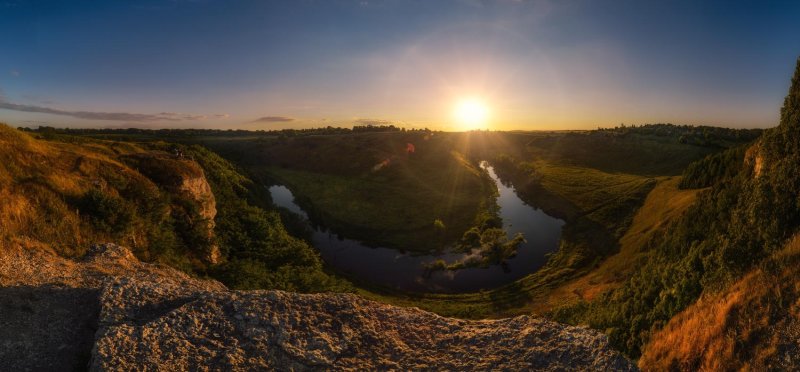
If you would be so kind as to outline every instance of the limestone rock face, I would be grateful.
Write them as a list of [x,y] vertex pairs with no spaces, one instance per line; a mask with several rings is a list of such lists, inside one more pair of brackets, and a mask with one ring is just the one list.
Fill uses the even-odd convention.
[[[128,249],[112,244],[94,245],[84,259],[72,260],[59,257],[46,246],[38,243],[25,241],[0,246],[0,370],[17,371],[85,370],[90,363],[101,309],[116,306],[112,303],[102,304],[101,295],[104,287],[122,278],[139,282],[149,282],[155,289],[170,286],[180,286],[183,291],[201,290],[210,291],[225,291],[223,284],[213,281],[199,281],[169,267],[140,263]],[[127,304],[137,304],[134,299]]]
[[[300,294],[277,291],[230,291],[218,282],[194,279],[170,268],[140,263],[124,248],[111,244],[95,246],[87,258],[77,261],[66,260],[39,249],[18,248],[0,252],[0,261],[12,264],[0,266],[0,297],[17,297],[16,309],[28,307],[36,315],[28,323],[24,320],[8,321],[9,307],[0,307],[3,322],[10,322],[18,333],[28,329],[27,338],[16,337],[0,327],[1,342],[15,346],[13,353],[0,351],[0,357],[16,370],[49,368],[66,365],[94,370],[223,370],[228,371],[261,370],[393,370],[426,369],[466,370],[634,370],[635,366],[609,346],[606,337],[598,332],[526,316],[499,320],[469,321],[443,317],[414,308],[402,308],[369,301],[352,294]],[[38,300],[19,294],[21,288],[35,292]],[[19,274],[14,273],[17,266],[24,270]]]
[[[177,188],[181,192],[196,202],[199,206],[199,214],[207,223],[208,238],[213,239],[215,224],[214,219],[217,213],[215,196],[212,191],[211,187],[201,169],[198,174],[181,178]],[[209,263],[213,265],[221,263],[222,259],[222,255],[218,246],[212,245],[204,258]],[[195,166],[199,167],[195,162]]]
[[216,201],[210,186],[201,170],[199,175],[195,176],[188,176],[181,179],[177,188],[199,204],[200,208],[200,215],[210,223],[210,229],[213,229],[214,225],[214,219],[217,213],[216,206]]
[[[194,202],[198,207],[198,213],[206,225],[205,229],[209,240],[213,240],[215,224],[214,220],[217,214],[216,200],[210,185],[201,166],[195,161],[185,157],[163,153],[154,152],[150,153],[139,153],[126,156],[125,160],[158,185],[174,193]],[[222,260],[222,255],[218,246],[212,245],[202,258],[210,264],[219,264]]]
[[[177,292],[172,289],[155,289],[147,283],[126,280],[105,288],[101,297],[104,303],[93,356],[93,369],[127,370],[136,368],[153,369],[168,365],[179,370],[188,370],[201,364],[215,370],[281,369],[285,370],[330,369],[402,370],[428,368],[452,370],[567,370],[580,369],[603,370],[632,370],[630,363],[617,353],[609,349],[605,337],[599,333],[526,316],[503,320],[468,321],[445,318],[416,309],[400,308],[364,300],[354,295],[334,294],[306,295],[276,291]],[[132,312],[126,302],[132,301],[138,304]],[[106,303],[120,304],[109,308]]]

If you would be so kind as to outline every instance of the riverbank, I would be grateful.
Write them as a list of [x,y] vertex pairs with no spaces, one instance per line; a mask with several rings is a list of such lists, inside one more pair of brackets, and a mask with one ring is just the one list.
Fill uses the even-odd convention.
[[[433,293],[460,293],[494,289],[520,279],[544,266],[547,261],[547,256],[558,249],[563,221],[547,215],[542,211],[527,204],[520,199],[512,186],[503,184],[490,165],[483,165],[482,169],[493,181],[498,191],[499,216],[502,220],[502,227],[509,238],[521,233],[527,240],[518,246],[514,257],[504,260],[503,264],[494,264],[485,268],[477,267],[431,272],[425,269],[432,263],[440,260],[450,264],[461,261],[476,253],[446,252],[436,255],[414,255],[383,247],[369,247],[359,241],[338,236],[319,224],[313,226],[312,242],[328,266],[356,282],[369,282],[374,286],[400,292]],[[308,218],[308,214],[295,202],[293,193],[284,186],[272,186],[269,190],[276,205]]]

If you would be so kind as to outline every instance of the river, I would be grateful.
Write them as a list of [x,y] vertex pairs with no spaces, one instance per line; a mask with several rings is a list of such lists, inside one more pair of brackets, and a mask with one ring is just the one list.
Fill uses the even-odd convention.
[[[487,268],[470,268],[453,271],[437,271],[425,277],[424,265],[438,259],[452,263],[464,257],[465,253],[450,253],[418,256],[402,253],[394,249],[369,247],[351,239],[339,239],[336,234],[321,228],[314,229],[312,240],[325,262],[339,272],[361,280],[405,291],[422,292],[463,293],[495,288],[514,281],[536,271],[546,263],[547,254],[558,249],[563,221],[548,215],[540,209],[528,205],[518,197],[513,187],[502,183],[492,167],[484,161],[481,166],[494,181],[499,192],[498,203],[504,228],[510,237],[521,232],[527,241],[520,245],[516,256],[507,260],[506,270],[498,264]],[[276,185],[269,188],[274,203],[308,219],[308,215],[295,203],[292,193],[286,186]]]

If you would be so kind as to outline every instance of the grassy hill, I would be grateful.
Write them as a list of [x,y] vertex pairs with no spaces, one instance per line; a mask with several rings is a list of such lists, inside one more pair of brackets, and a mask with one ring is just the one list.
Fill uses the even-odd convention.
[[249,179],[237,172],[231,164],[206,149],[162,143],[137,143],[97,140],[51,133],[37,134],[38,138],[0,124],[0,227],[0,245],[15,241],[44,243],[63,256],[80,257],[93,242],[114,242],[131,247],[136,256],[145,261],[165,263],[196,275],[212,276],[235,288],[275,288],[304,291],[347,290],[349,285],[324,273],[319,255],[304,242],[288,235],[277,212],[267,209],[270,199],[263,199]]
[[759,266],[747,272],[725,289],[701,299],[672,318],[663,329],[655,333],[645,348],[639,364],[644,370],[792,370],[800,364],[800,350],[797,341],[800,336],[800,258],[800,237],[795,236],[780,250],[772,254]]

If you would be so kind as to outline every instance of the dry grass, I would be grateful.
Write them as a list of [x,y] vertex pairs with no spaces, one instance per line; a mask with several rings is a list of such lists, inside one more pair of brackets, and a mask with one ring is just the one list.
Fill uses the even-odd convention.
[[678,190],[679,177],[669,177],[660,179],[658,184],[648,195],[643,205],[637,212],[630,227],[620,240],[620,251],[607,259],[595,269],[585,275],[565,283],[552,291],[546,298],[533,303],[533,310],[537,313],[543,313],[553,308],[583,300],[589,301],[604,292],[617,287],[628,278],[636,266],[636,262],[644,256],[645,244],[654,232],[658,231],[666,224],[678,217],[695,201],[698,190]]
[[768,264],[749,273],[723,292],[705,297],[673,318],[665,328],[655,334],[645,349],[639,363],[642,370],[703,370],[707,371],[728,370],[785,370],[795,368],[800,362],[800,279],[800,234],[786,244],[784,249],[769,259]]
[[95,231],[86,225],[70,202],[80,197],[93,187],[100,187],[112,194],[117,193],[109,184],[109,180],[123,178],[149,183],[147,179],[115,159],[115,154],[137,152],[135,147],[128,145],[121,150],[113,143],[74,144],[40,140],[0,123],[0,202],[0,239],[21,238],[51,243],[59,248],[59,253],[69,256],[81,254],[88,241],[104,241],[108,239],[107,234]]

